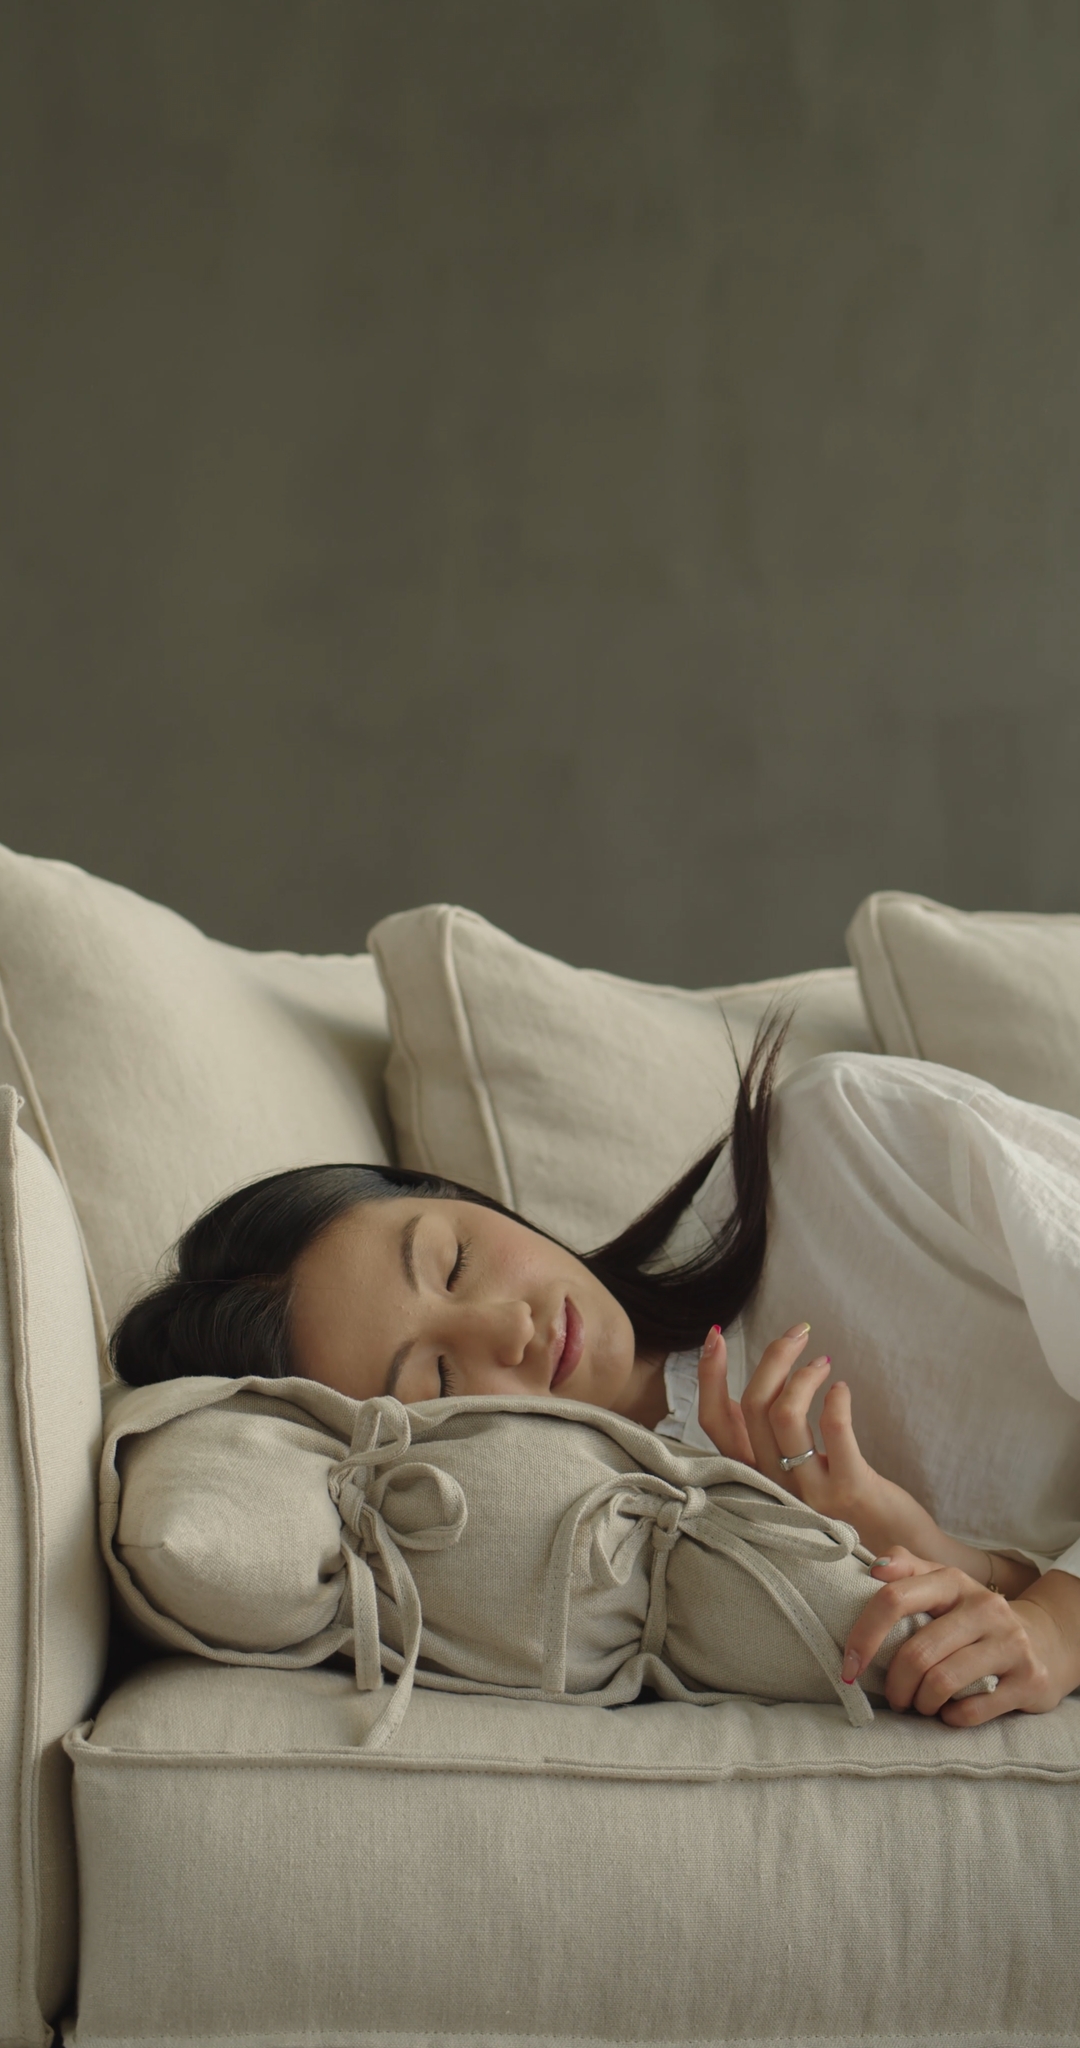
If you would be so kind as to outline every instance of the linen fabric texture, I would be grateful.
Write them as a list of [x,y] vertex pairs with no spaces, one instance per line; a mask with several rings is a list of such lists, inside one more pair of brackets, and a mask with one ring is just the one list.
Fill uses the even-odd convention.
[[729,1701],[705,1710],[666,1700],[606,1710],[417,1689],[395,1744],[373,1753],[364,1740],[383,1703],[343,1670],[229,1668],[177,1654],[138,1671],[68,1738],[85,1883],[78,2019],[70,2048],[419,2048],[674,2048],[748,2048],[1075,2048],[1080,1897],[1075,1876],[1080,1781],[1080,1699],[1045,1715],[1012,1714],[970,1730],[911,1714],[877,1714],[872,1726],[853,1728],[836,1705]]
[[845,934],[849,956],[857,971],[877,1051],[926,1061],[966,1072],[1022,1099],[1080,1117],[1080,914],[966,911],[909,892],[887,891],[872,893],[860,905]]
[[698,990],[641,983],[604,972],[579,969],[525,946],[472,912],[450,905],[430,905],[382,919],[367,936],[385,990],[391,1043],[384,1082],[400,1163],[445,1175],[498,1199],[577,1250],[593,1249],[622,1230],[730,1126],[738,1085],[735,1054],[744,1062],[759,1024],[773,1005],[794,1006],[794,1019],[779,1064],[781,1074],[826,1050],[874,1048],[854,968],[826,969],[764,982]]
[[[811,1061],[778,1085],[771,1109],[769,1233],[762,1276],[748,1304],[726,1330],[729,1390],[738,1399],[766,1344],[801,1318],[810,1322],[814,1352],[830,1354],[834,1376],[850,1385],[854,1433],[869,1464],[912,1494],[952,1536],[977,1546],[1080,1575],[1080,1118],[1015,1098],[977,1078],[935,1064],[890,1056],[835,1053]],[[730,1162],[725,1152],[683,1215],[664,1252],[668,1258],[688,1256],[716,1236],[735,1204]],[[659,1428],[694,1443],[707,1441],[696,1420],[696,1357],[677,1353],[665,1367],[676,1413]],[[825,1396],[821,1391],[810,1406],[813,1427]]]
[[387,1046],[384,1001],[370,957],[256,954],[211,940],[178,914],[65,862],[34,858],[0,848],[0,1077],[27,1098],[22,1124],[45,1150],[68,1193],[82,1234],[104,1377],[112,1378],[104,1347],[108,1329],[122,1309],[156,1279],[163,1252],[201,1211],[228,1192],[273,1171],[332,1159],[384,1164],[391,1144],[380,1087]]
[[[398,1732],[413,1685],[570,1704],[624,1705],[649,1685],[662,1697],[710,1705],[733,1693],[783,1700],[840,1700],[855,1725],[873,1717],[863,1689],[840,1679],[842,1644],[866,1602],[879,1588],[854,1529],[818,1514],[736,1460],[688,1449],[680,1454],[646,1427],[578,1402],[476,1396],[406,1406],[390,1396],[357,1403],[311,1383],[249,1380],[168,1383],[111,1399],[102,1467],[102,1543],[117,1586],[135,1624],[161,1644],[217,1659],[307,1666],[344,1650],[354,1657],[357,1688],[379,1690],[384,1667],[399,1677],[368,1742],[384,1748]],[[889,1661],[918,1623],[906,1617],[889,1634],[862,1679],[866,1691],[882,1694]]]
[[71,1800],[71,1764],[61,1745],[66,1732],[92,1710],[104,1675],[108,1619],[107,1576],[96,1540],[95,1501],[101,1434],[96,1342],[78,1232],[66,1194],[47,1158],[18,1125],[19,1097],[0,1086],[0,1555],[0,2041],[17,2045],[46,2043],[50,2022],[74,1989],[78,1925],[78,1888]]

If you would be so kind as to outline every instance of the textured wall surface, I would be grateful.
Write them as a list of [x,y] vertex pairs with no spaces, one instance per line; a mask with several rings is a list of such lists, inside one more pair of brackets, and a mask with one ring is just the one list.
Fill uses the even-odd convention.
[[3,619],[0,840],[71,859],[179,908],[216,935],[246,945],[355,950],[381,914],[434,898],[465,902],[531,943],[580,963],[691,984],[842,962],[844,923],[871,888],[911,888],[963,906],[1080,910],[1080,11],[1071,0],[191,0],[6,0],[1,12],[0,615]]

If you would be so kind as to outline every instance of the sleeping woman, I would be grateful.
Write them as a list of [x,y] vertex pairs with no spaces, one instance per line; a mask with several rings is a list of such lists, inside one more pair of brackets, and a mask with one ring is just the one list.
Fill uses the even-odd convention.
[[[114,1368],[131,1385],[193,1374],[311,1377],[359,1401],[386,1392],[409,1404],[452,1394],[573,1398],[747,1463],[820,1512],[850,1523],[876,1555],[881,1591],[865,1606],[846,1643],[844,1677],[853,1682],[901,1616],[931,1614],[891,1660],[888,1702],[965,1728],[1012,1711],[1047,1712],[1080,1685],[1080,1119],[1022,1102],[957,1071],[925,1062],[865,1054],[823,1054],[773,1083],[789,1020],[764,1022],[740,1080],[732,1127],[640,1218],[598,1251],[578,1255],[490,1198],[427,1173],[340,1163],[276,1173],[224,1199],[184,1232],[170,1276],[126,1312],[111,1338]],[[960,1688],[993,1673],[997,1690],[958,1701]],[[811,1328],[823,1350],[804,1359]]]

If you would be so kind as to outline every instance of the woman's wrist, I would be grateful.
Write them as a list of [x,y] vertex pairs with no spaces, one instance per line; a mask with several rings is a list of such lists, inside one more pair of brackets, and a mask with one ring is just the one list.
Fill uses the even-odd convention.
[[880,1556],[888,1553],[890,1546],[900,1544],[915,1554],[937,1562],[955,1561],[939,1557],[935,1546],[946,1540],[928,1512],[909,1494],[893,1482],[885,1481],[874,1475],[875,1482],[872,1492],[865,1501],[856,1502],[845,1518],[855,1527],[862,1543]]
[[[961,1567],[969,1570],[969,1575],[978,1578],[982,1584],[992,1585],[1008,1600],[1015,1599],[1025,1592],[1039,1577],[1038,1568],[1029,1562],[1007,1557],[998,1552],[972,1551],[973,1557],[982,1560],[982,1568]],[[984,1578],[983,1574],[987,1565],[991,1568]],[[970,1546],[957,1546],[966,1550]]]
[[1040,1576],[1017,1600],[1017,1616],[1033,1622],[1039,1619],[1049,1623],[1052,1631],[1049,1641],[1044,1637],[1044,1651],[1052,1667],[1059,1699],[1080,1688],[1080,1577],[1053,1569]]
[[[1003,1556],[951,1538],[931,1522],[931,1529],[921,1540],[922,1546],[919,1553],[935,1563],[956,1567],[985,1587],[992,1585],[1008,1600],[1018,1597],[1039,1578],[1038,1568],[1032,1564]],[[912,1547],[906,1538],[900,1538],[908,1548]]]
[[866,1509],[849,1517],[865,1545],[886,1556],[891,1545],[899,1544],[933,1563],[958,1567],[984,1587],[993,1583],[1006,1599],[1016,1599],[1040,1577],[1037,1566],[987,1551],[948,1536],[914,1497],[887,1481]]

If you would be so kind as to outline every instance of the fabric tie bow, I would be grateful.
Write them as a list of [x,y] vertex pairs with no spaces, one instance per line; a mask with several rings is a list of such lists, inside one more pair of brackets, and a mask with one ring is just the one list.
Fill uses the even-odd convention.
[[[841,1651],[811,1606],[766,1552],[814,1558],[818,1562],[837,1562],[851,1555],[858,1540],[855,1530],[839,1521],[826,1530],[809,1514],[804,1525],[789,1509],[781,1519],[768,1497],[750,1495],[721,1503],[693,1485],[679,1487],[644,1472],[628,1482],[627,1475],[614,1475],[575,1502],[562,1519],[551,1557],[545,1600],[543,1684],[545,1691],[565,1691],[574,1564],[587,1544],[593,1569],[602,1561],[612,1582],[625,1581],[644,1542],[651,1538],[652,1550],[648,1606],[639,1651],[661,1656],[667,1631],[667,1563],[675,1544],[685,1537],[724,1555],[756,1579],[803,1639],[836,1692],[852,1725],[872,1723],[874,1711],[860,1687],[843,1683]],[[625,1517],[636,1521],[636,1533],[625,1532]]]
[[397,1401],[364,1403],[347,1456],[330,1469],[327,1486],[345,1525],[344,1550],[348,1583],[343,1600],[349,1600],[357,1689],[376,1692],[383,1682],[376,1586],[369,1559],[376,1555],[382,1563],[400,1619],[405,1660],[387,1704],[365,1740],[364,1748],[377,1751],[388,1745],[400,1728],[410,1697],[421,1642],[423,1615],[415,1583],[401,1549],[436,1550],[458,1543],[469,1515],[463,1489],[453,1477],[432,1463],[399,1464],[411,1442],[407,1414]]
[[[803,1523],[795,1502],[780,1515],[769,1497],[729,1489],[723,1503],[693,1484],[679,1485],[645,1471],[614,1473],[580,1495],[560,1518],[544,1575],[541,1692],[548,1698],[566,1697],[574,1586],[626,1584],[645,1546],[651,1544],[647,1608],[637,1654],[661,1657],[668,1627],[667,1570],[672,1550],[684,1538],[724,1555],[759,1582],[813,1654],[854,1726],[873,1721],[872,1707],[860,1687],[842,1683],[840,1650],[825,1626],[773,1558],[788,1556],[838,1562],[852,1553],[857,1534],[843,1522],[825,1526],[808,1509]],[[342,1519],[348,1584],[341,1602],[351,1621],[357,1689],[376,1692],[384,1683],[374,1559],[378,1558],[399,1620],[403,1657],[396,1685],[363,1746],[378,1751],[392,1741],[402,1722],[412,1690],[424,1624],[420,1594],[403,1553],[444,1549],[459,1542],[469,1519],[465,1493],[458,1481],[435,1463],[405,1458],[412,1441],[407,1410],[397,1401],[380,1399],[363,1405],[348,1454],[329,1470],[328,1486]]]

